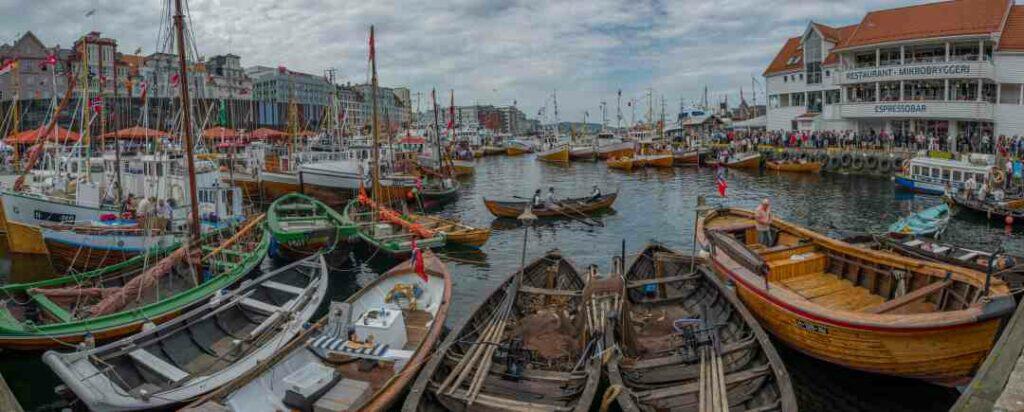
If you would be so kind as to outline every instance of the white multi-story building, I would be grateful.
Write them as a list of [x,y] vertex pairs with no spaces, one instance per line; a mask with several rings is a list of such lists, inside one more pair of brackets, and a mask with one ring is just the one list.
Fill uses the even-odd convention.
[[859,23],[841,27],[831,27],[811,22],[800,36],[789,39],[764,72],[769,103],[767,111],[768,130],[824,130],[883,131],[908,135],[922,133],[942,137],[993,135],[1024,135],[1024,5],[1015,5],[1013,0],[954,0],[869,12]]

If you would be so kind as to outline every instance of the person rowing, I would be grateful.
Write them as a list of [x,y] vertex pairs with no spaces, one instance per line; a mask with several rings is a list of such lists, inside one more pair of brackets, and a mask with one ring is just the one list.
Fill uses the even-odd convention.
[[557,200],[553,186],[552,185],[549,189],[546,200],[546,207],[553,209],[557,208],[559,206],[559,202]]
[[592,201],[596,201],[601,198],[602,194],[601,191],[597,185],[594,185],[591,193],[590,200]]
[[545,205],[542,199],[542,193],[541,189],[537,189],[532,199],[532,207],[536,209],[541,208]]

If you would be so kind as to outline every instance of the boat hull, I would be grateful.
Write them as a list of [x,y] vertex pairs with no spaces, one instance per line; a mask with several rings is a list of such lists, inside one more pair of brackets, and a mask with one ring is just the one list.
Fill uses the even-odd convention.
[[43,228],[42,233],[50,258],[51,263],[57,273],[73,272],[85,272],[120,263],[128,260],[153,248],[164,248],[174,244],[176,239],[174,235],[137,236],[95,235],[81,234],[60,230],[54,230]]
[[672,168],[674,159],[672,155],[666,155],[649,155],[637,156],[634,160],[635,166],[642,167],[667,168]]
[[607,160],[606,163],[609,168],[627,171],[631,171],[634,166],[634,159],[627,157],[622,158],[615,158]]
[[733,161],[729,161],[725,162],[724,166],[728,168],[739,169],[756,169],[760,167],[761,155],[756,155]]
[[605,160],[630,156],[634,155],[634,150],[633,143],[627,142],[613,144],[598,148],[597,153],[598,158]]
[[900,189],[916,193],[932,195],[942,195],[945,191],[944,187],[940,184],[917,181],[902,175],[896,175],[894,178],[894,184]]
[[[503,202],[485,199],[485,205],[491,213],[497,217],[508,218],[516,218],[522,214],[528,205],[528,202]],[[617,193],[607,194],[596,201],[590,202],[577,207],[575,203],[573,207],[577,213],[587,214],[610,208],[617,198]],[[530,211],[537,217],[564,217],[565,213],[559,211],[543,208],[541,209],[535,208]],[[571,199],[573,202],[580,199]]]
[[699,164],[702,156],[706,153],[706,151],[700,150],[694,150],[681,153],[677,153],[673,155],[674,159],[674,164],[678,166],[695,166]]
[[765,169],[783,172],[802,173],[819,173],[821,169],[821,164],[817,162],[797,163],[786,163],[770,161],[766,163]]
[[591,146],[587,146],[583,147],[577,147],[571,149],[569,155],[571,160],[595,160],[597,157],[597,153],[595,148]]
[[506,154],[509,156],[519,156],[529,153],[531,152],[527,149],[519,147],[507,147],[506,150]]
[[561,147],[537,153],[537,159],[544,162],[564,164],[569,163],[570,159],[570,150],[568,146],[561,146]]

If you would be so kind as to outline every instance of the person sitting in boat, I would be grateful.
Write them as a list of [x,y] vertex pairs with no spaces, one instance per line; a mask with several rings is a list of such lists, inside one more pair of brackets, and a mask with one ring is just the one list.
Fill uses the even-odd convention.
[[985,201],[988,195],[989,191],[989,186],[987,181],[984,181],[981,186],[978,192],[978,199],[982,201]]
[[596,184],[595,186],[594,184],[592,191],[590,199],[591,201],[595,201],[599,199],[602,195],[601,191]]
[[135,201],[134,194],[129,193],[122,203],[121,208],[121,216],[127,218],[135,215]]
[[964,197],[968,200],[972,199],[974,195],[974,192],[977,188],[977,183],[975,179],[972,174],[965,182],[963,187],[964,193]]
[[542,199],[542,193],[541,189],[537,189],[532,199],[532,204],[533,208],[541,208],[545,205]]
[[553,208],[557,207],[557,200],[553,186],[551,186],[548,193],[545,206],[549,208]]
[[1004,190],[1000,188],[996,188],[992,193],[993,200],[996,202],[1003,202],[1005,199],[1005,192]]
[[771,224],[772,216],[770,204],[770,200],[765,197],[755,211],[755,227],[757,231],[758,238],[758,242],[766,247],[772,247],[771,230]]

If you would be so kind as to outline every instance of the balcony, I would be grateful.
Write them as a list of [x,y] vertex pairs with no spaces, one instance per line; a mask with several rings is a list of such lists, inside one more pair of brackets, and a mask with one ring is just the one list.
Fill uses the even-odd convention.
[[876,67],[854,68],[838,70],[835,82],[840,85],[882,81],[889,81],[956,78],[974,78],[995,79],[994,67],[991,61],[943,61]]
[[917,118],[963,120],[993,120],[995,104],[983,101],[898,101],[894,102],[845,103],[836,105],[839,115],[843,118]]

